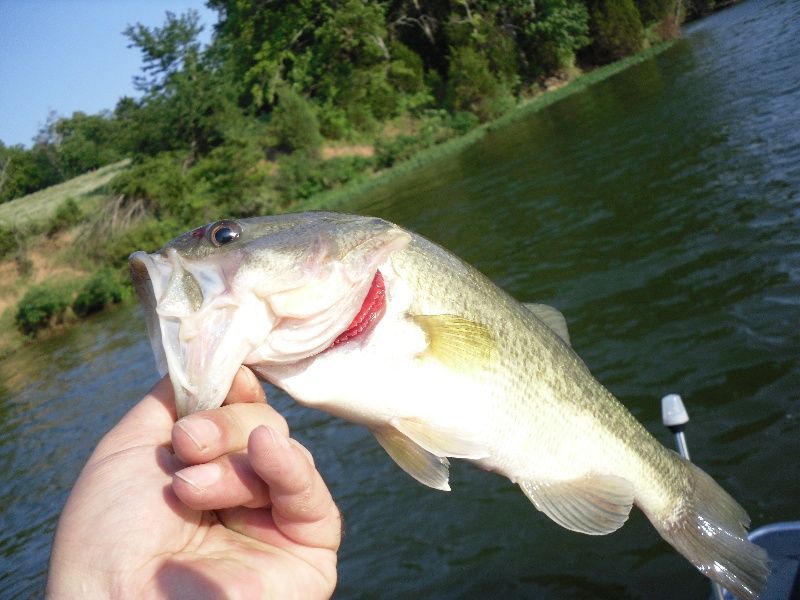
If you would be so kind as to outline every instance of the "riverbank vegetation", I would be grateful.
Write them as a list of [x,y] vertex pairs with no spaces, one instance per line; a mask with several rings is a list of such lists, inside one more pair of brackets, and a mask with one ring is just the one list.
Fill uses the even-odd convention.
[[[52,116],[31,149],[0,146],[0,247],[5,269],[15,269],[17,279],[3,291],[8,308],[1,321],[30,336],[46,326],[90,312],[123,297],[127,256],[135,249],[153,250],[192,226],[226,216],[241,217],[280,212],[337,200],[347,184],[371,185],[377,174],[402,164],[411,165],[424,153],[472,142],[502,116],[532,110],[611,72],[603,64],[628,65],[619,60],[677,36],[684,16],[709,5],[679,0],[472,0],[450,1],[302,0],[277,6],[252,0],[208,0],[208,5],[220,14],[211,43],[203,48],[197,38],[202,28],[195,13],[169,14],[162,27],[129,26],[124,33],[143,56],[142,74],[134,80],[141,97],[121,99],[113,111],[96,115]],[[85,173],[94,188],[13,198]],[[77,284],[45,287],[42,277],[58,282],[59,271]],[[42,275],[35,262],[46,256],[50,275]]]

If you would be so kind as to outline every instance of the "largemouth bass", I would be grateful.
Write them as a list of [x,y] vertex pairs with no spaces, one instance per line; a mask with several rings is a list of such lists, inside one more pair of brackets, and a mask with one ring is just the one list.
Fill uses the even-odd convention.
[[170,373],[180,416],[220,406],[241,363],[302,403],[367,427],[401,468],[426,486],[449,491],[448,458],[460,458],[507,477],[521,488],[537,509],[567,529],[591,535],[607,534],[624,525],[634,504],[645,513],[661,536],[706,575],[743,599],[755,599],[765,586],[768,573],[766,552],[746,539],[749,518],[740,505],[700,469],[661,445],[593,376],[571,347],[563,315],[549,306],[520,304],[456,256],[418,235],[381,219],[321,212],[216,222],[185,233],[154,253],[136,252],[129,260],[135,284],[144,306],[149,334],[160,373]]

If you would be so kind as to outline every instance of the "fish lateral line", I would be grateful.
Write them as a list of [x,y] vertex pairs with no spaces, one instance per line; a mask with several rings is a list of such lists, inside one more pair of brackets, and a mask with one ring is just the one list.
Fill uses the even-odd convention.
[[386,308],[386,291],[383,277],[379,271],[376,271],[372,283],[359,312],[350,324],[332,343],[329,347],[329,349],[352,340],[358,337],[370,329],[378,322],[385,312]]

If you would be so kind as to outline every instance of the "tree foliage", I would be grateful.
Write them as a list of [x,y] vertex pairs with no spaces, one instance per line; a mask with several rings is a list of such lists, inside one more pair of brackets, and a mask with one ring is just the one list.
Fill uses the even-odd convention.
[[[377,147],[377,165],[389,165],[412,150],[457,134],[456,120],[469,126],[498,117],[553,76],[622,57],[641,49],[647,25],[648,44],[668,29],[659,25],[674,22],[681,0],[302,0],[271,2],[260,0],[207,0],[219,16],[210,45],[199,42],[203,28],[195,10],[179,15],[168,12],[160,28],[133,24],[123,31],[131,46],[142,53],[142,72],[135,80],[138,98],[121,98],[113,111],[90,116],[78,111],[70,117],[51,116],[30,150],[0,145],[0,203],[128,156],[135,166],[112,186],[131,203],[139,202],[158,219],[191,219],[220,213],[243,214],[305,195],[290,189],[304,172],[322,187],[339,185],[344,178],[332,175],[322,166],[320,149],[328,142],[355,141]],[[417,134],[404,131],[387,140],[383,134],[397,122],[416,123]],[[420,133],[433,122],[439,123],[439,134]],[[445,110],[448,118],[428,118]],[[712,0],[691,0],[706,7]]]
[[590,31],[593,41],[586,54],[587,58],[596,63],[610,62],[635,53],[641,49],[644,36],[643,26],[639,12],[632,0],[588,0],[588,4],[591,18],[590,23]]

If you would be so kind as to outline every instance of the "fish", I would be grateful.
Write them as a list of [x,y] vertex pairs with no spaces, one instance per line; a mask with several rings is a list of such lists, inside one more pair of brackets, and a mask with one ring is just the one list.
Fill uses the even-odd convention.
[[504,476],[519,487],[537,509],[564,528],[589,535],[605,535],[622,527],[635,505],[644,512],[660,535],[704,574],[744,600],[756,599],[765,587],[769,572],[767,552],[746,539],[750,521],[745,510],[704,471],[659,443],[594,376],[572,348],[564,315],[549,305],[520,303],[463,260],[422,236],[380,218],[327,212],[307,212],[236,220],[225,219],[188,231],[154,253],[136,252],[129,257],[132,277],[144,309],[147,328],[159,372],[171,376],[179,416],[221,406],[240,364],[249,366],[260,378],[284,390],[298,402],[368,428],[392,459],[418,482],[435,489],[449,491],[449,459],[462,459]]

